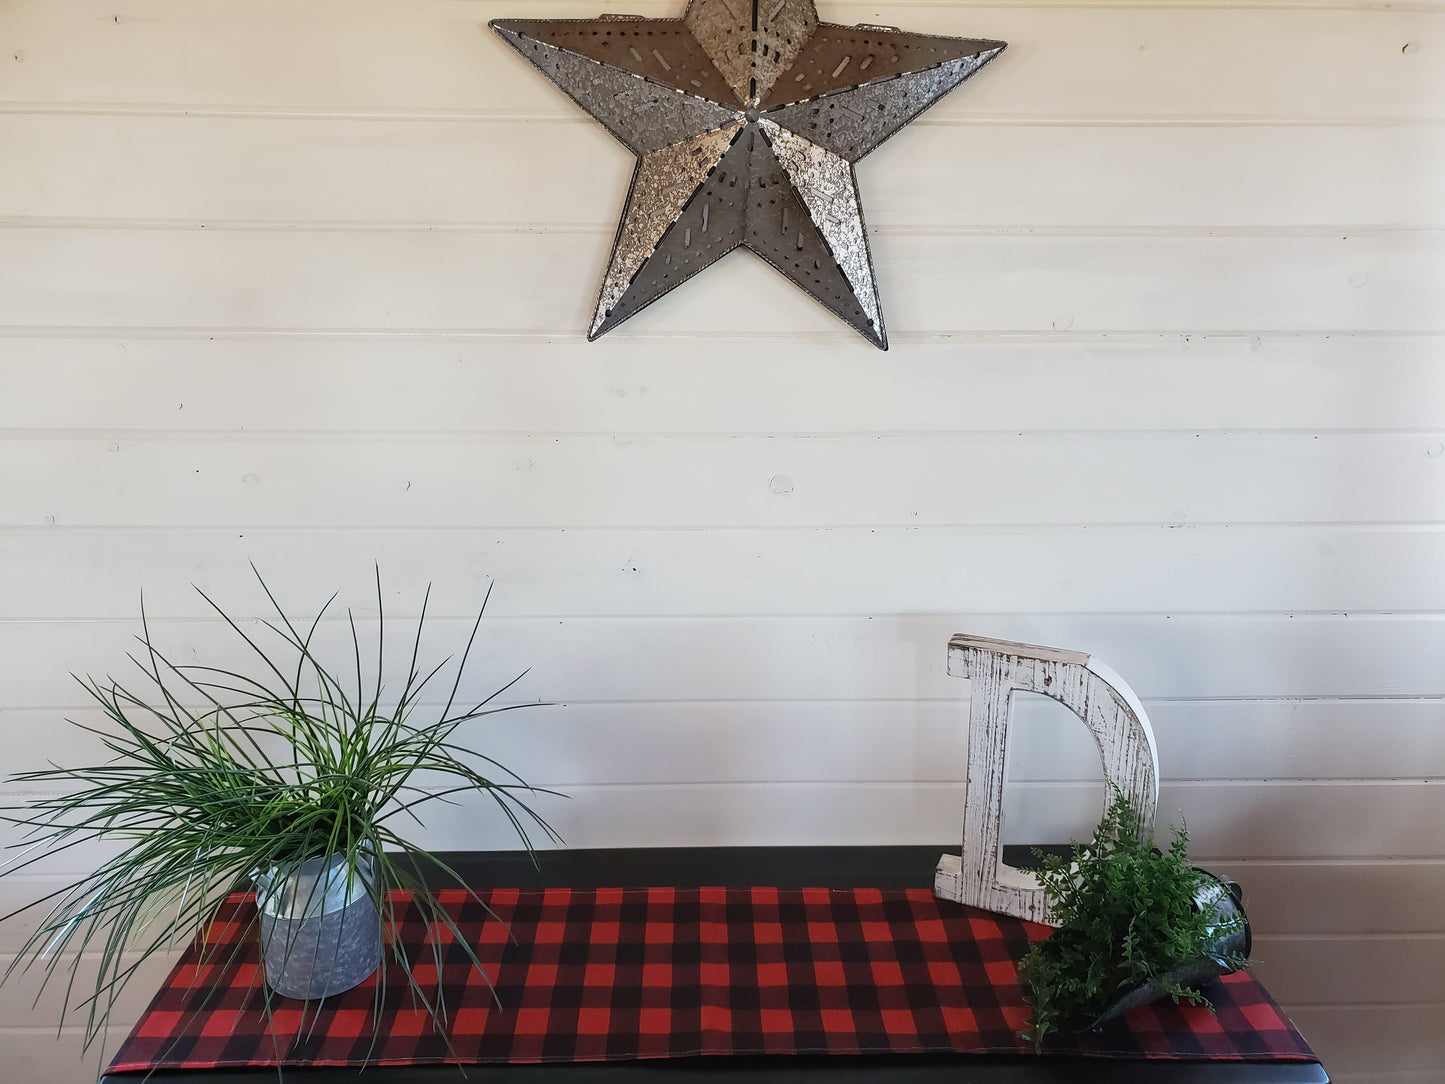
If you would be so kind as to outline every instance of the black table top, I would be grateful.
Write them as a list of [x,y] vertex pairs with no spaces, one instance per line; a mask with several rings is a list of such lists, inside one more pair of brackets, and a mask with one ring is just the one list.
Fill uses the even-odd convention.
[[[501,1065],[470,1068],[464,1076],[457,1068],[428,1066],[287,1070],[286,1078],[301,1084],[450,1084],[485,1078],[486,1084],[759,1084],[784,1080],[793,1084],[875,1084],[883,1080],[907,1084],[1329,1084],[1322,1066],[1312,1063],[1188,1062],[1139,1062],[1063,1057],[952,1055],[716,1057],[599,1064],[551,1065]],[[768,885],[784,887],[905,888],[929,887],[942,846],[869,847],[662,848],[539,852],[537,866],[522,852],[446,852],[438,856],[477,886],[534,887],[627,887],[651,885]],[[172,1084],[254,1084],[277,1077],[275,1069],[156,1072],[149,1079]],[[101,1077],[101,1084],[134,1084],[140,1077],[126,1074]],[[1006,861],[1024,866],[1028,850],[1006,849]]]

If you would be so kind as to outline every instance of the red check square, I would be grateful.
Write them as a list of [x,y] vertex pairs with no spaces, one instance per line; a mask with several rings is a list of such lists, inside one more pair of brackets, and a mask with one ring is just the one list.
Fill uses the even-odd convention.
[[531,935],[531,940],[536,944],[563,944],[566,932],[566,923],[557,921],[544,921],[538,923]]
[[535,963],[528,969],[527,980],[527,987],[531,989],[550,989],[557,985],[559,973],[559,965],[548,963]]
[[946,1030],[950,1033],[968,1033],[976,1031],[978,1026],[977,1019],[972,1010],[965,1007],[955,1006],[944,1006],[941,1011]]
[[169,1037],[175,1033],[184,1020],[185,1014],[177,1011],[153,1010],[146,1014],[136,1026],[133,1037],[157,1038]]
[[576,1026],[579,1035],[604,1035],[608,1033],[612,1013],[606,1008],[584,1008],[579,1010]]
[[590,987],[611,987],[615,985],[617,967],[610,963],[590,963],[586,965],[583,981],[584,985]]
[[785,963],[772,962],[757,964],[757,981],[759,986],[764,988],[779,987],[786,987],[789,983],[789,968]]
[[942,920],[936,919],[922,919],[914,923],[914,928],[921,943],[944,943],[948,941],[947,928]]
[[912,1012],[899,1009],[884,1009],[881,1014],[884,1025],[889,1034],[895,1036],[912,1036],[917,1034],[916,1020]]
[[704,962],[699,965],[699,982],[704,987],[727,988],[732,980],[732,968],[726,963]]
[[753,927],[753,943],[760,945],[775,945],[783,943],[783,928],[780,922],[763,921],[755,923]]
[[1252,1026],[1258,1029],[1265,1030],[1279,1029],[1283,1027],[1283,1023],[1278,1012],[1271,1004],[1251,1004],[1243,1007],[1243,1014]]
[[904,973],[896,960],[876,960],[872,962],[871,969],[874,981],[878,985],[884,987],[899,987],[905,984]]
[[511,1029],[518,1035],[534,1035],[541,1036],[547,1034],[552,1014],[550,1008],[519,1008],[514,1011],[514,1021]]
[[984,969],[990,981],[996,985],[1005,986],[1015,984],[1017,980],[1017,967],[1012,960],[985,962]]
[[760,1018],[762,1030],[766,1033],[779,1034],[791,1034],[794,1027],[795,1017],[791,1011],[784,1009],[773,1009],[765,1008],[760,1011]]

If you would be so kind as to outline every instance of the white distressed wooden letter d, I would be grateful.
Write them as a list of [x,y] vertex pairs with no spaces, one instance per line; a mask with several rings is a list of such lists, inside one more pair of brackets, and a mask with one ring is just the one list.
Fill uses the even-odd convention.
[[935,894],[942,898],[1038,922],[1045,922],[1046,904],[1035,876],[1002,862],[1003,791],[1007,773],[1008,729],[1012,694],[1017,690],[1043,694],[1065,705],[1081,719],[1092,734],[1102,757],[1106,782],[1124,792],[1140,815],[1141,837],[1152,837],[1158,797],[1158,765],[1153,733],[1142,705],[1127,684],[1106,666],[1084,653],[960,635],[949,642],[948,673],[971,680],[967,769],[961,857],[943,854],[935,874]]

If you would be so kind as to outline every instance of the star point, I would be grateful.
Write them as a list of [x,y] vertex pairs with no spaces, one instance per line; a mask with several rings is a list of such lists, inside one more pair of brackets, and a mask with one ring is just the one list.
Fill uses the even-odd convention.
[[889,28],[821,23],[812,0],[691,0],[681,20],[617,16],[586,20],[495,20],[492,29],[638,156],[638,162],[587,338],[595,340],[738,247],[751,249],[875,345],[886,350],[888,342],[853,165],[1003,51],[1003,42],[909,34]]

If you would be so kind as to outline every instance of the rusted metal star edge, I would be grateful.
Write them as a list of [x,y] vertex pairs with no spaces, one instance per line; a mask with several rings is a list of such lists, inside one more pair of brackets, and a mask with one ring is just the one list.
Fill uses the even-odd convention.
[[495,20],[492,28],[639,157],[588,337],[594,341],[739,246],[755,252],[875,345],[887,350],[887,338],[854,169],[855,164],[999,54],[1005,42],[909,34],[893,28],[821,23],[812,0],[691,0],[681,20],[605,15],[593,20]]

